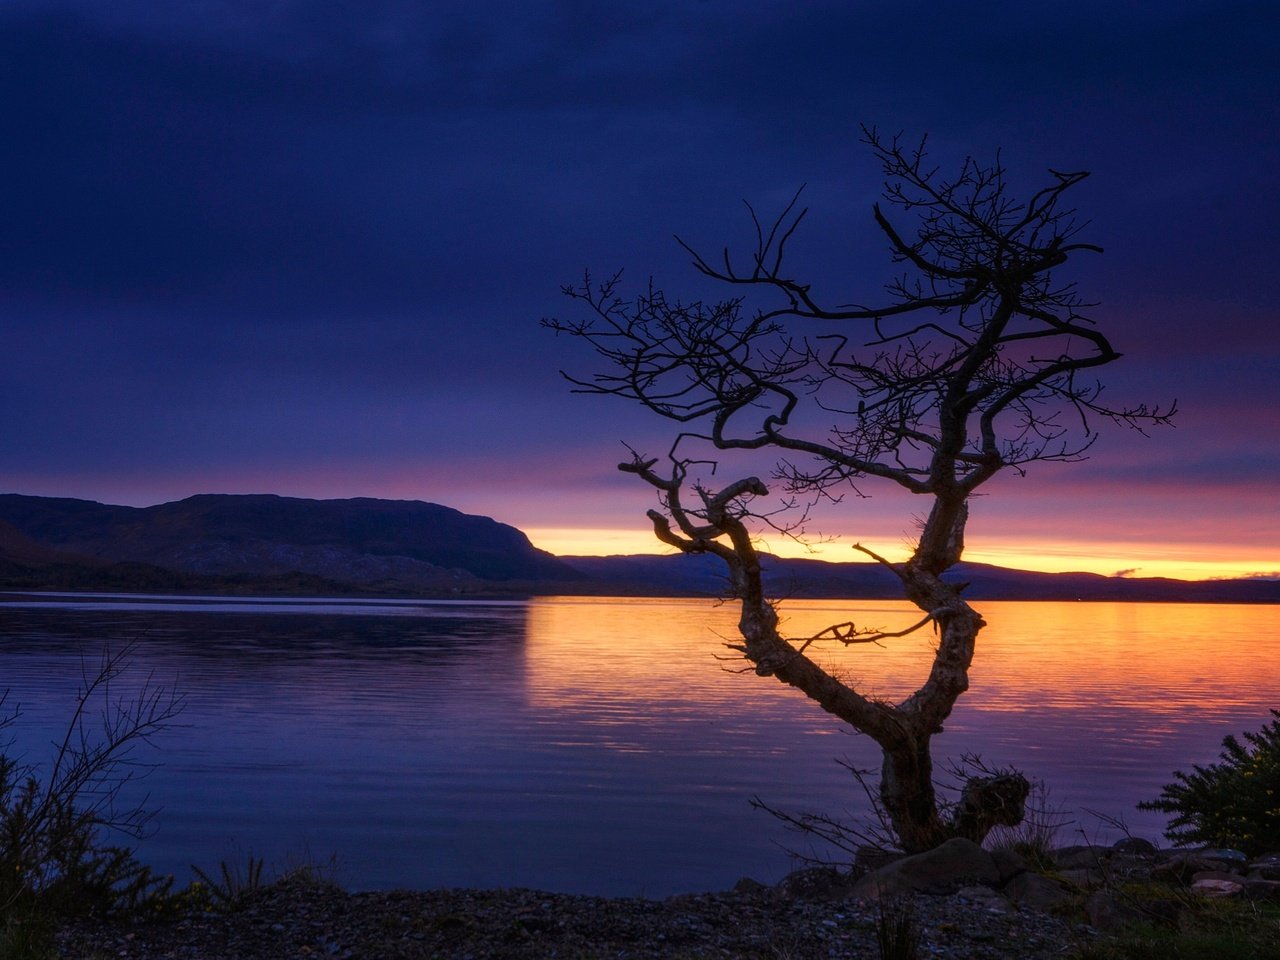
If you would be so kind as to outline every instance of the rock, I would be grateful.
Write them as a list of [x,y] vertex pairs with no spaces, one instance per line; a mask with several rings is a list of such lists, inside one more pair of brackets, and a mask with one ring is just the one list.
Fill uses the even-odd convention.
[[774,888],[779,895],[787,899],[821,900],[842,899],[852,894],[853,890],[852,878],[848,874],[831,867],[812,867],[794,871],[782,879]]
[[1266,854],[1250,861],[1247,865],[1247,870],[1250,876],[1257,875],[1258,878],[1268,880],[1280,880],[1280,852]]
[[1240,874],[1233,872],[1213,869],[1211,870],[1202,870],[1196,872],[1190,877],[1192,884],[1202,880],[1223,880],[1238,883],[1244,883]]
[[1087,891],[1103,885],[1106,878],[1104,873],[1101,869],[1093,868],[1078,868],[1059,871],[1058,876],[1072,886],[1078,889]]
[[1063,884],[1043,875],[1030,872],[1025,872],[1014,877],[1002,887],[1002,892],[1016,903],[1041,912],[1046,912],[1070,899],[1071,894]]
[[1229,864],[1243,870],[1249,861],[1248,856],[1241,851],[1228,848],[1204,848],[1193,851],[1194,855],[1202,859]]
[[1191,885],[1191,892],[1196,895],[1208,898],[1220,898],[1237,896],[1243,893],[1246,885],[1238,878],[1237,880],[1217,879],[1204,879],[1194,881]]
[[1152,842],[1136,837],[1127,837],[1112,844],[1111,851],[1115,854],[1124,856],[1145,857],[1156,857],[1160,851]]
[[766,892],[770,889],[767,885],[750,877],[744,876],[735,883],[732,889],[735,893],[754,894],[761,894]]
[[929,893],[950,893],[966,882],[975,881],[986,884],[999,883],[1000,873],[991,855],[973,842],[962,838],[954,838],[932,850],[904,858],[870,873],[857,882],[853,890],[854,896],[871,899],[878,899],[883,896],[896,896],[910,891]]
[[1014,850],[1007,848],[999,848],[989,851],[999,873],[999,882],[1002,884],[1006,883],[1014,877],[1030,870],[1030,865],[1024,857]]
[[854,874],[869,872],[881,868],[906,856],[903,852],[870,845],[860,845],[856,851],[853,867]]
[[1151,869],[1151,877],[1155,880],[1178,883],[1186,883],[1190,881],[1193,874],[1200,871],[1217,869],[1222,866],[1222,862],[1205,859],[1195,853],[1179,852],[1156,864]]

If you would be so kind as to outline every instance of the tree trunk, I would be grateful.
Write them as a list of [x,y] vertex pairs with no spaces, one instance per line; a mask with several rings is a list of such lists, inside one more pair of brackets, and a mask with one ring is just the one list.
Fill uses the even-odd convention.
[[[1017,823],[1028,790],[1025,779],[1017,775],[971,778],[952,817],[943,819],[934,785],[930,743],[965,690],[978,632],[986,624],[960,597],[958,588],[942,581],[938,575],[960,557],[967,511],[963,496],[940,498],[935,504],[913,558],[903,565],[891,565],[901,580],[907,597],[927,614],[939,637],[930,675],[917,691],[897,705],[865,697],[804,654],[808,643],[796,647],[779,633],[777,613],[765,594],[759,555],[742,520],[728,513],[726,503],[741,492],[763,493],[764,485],[752,477],[713,496],[704,496],[709,524],[705,533],[729,535],[731,545],[721,544],[686,520],[681,525],[683,536],[675,533],[662,513],[649,511],[659,539],[689,553],[713,552],[727,564],[732,594],[741,602],[739,628],[743,645],[729,645],[743,653],[761,676],[771,676],[802,691],[821,708],[877,742],[883,751],[880,804],[899,845],[910,854],[927,850],[957,835],[979,842],[996,823]],[[623,466],[667,492],[669,508],[681,517],[677,484],[652,475],[648,461]]]
[[949,833],[939,814],[932,774],[932,762],[928,734],[921,738],[911,738],[895,744],[882,743],[883,761],[879,791],[880,801],[898,842],[906,853],[916,853],[931,849],[948,839]]

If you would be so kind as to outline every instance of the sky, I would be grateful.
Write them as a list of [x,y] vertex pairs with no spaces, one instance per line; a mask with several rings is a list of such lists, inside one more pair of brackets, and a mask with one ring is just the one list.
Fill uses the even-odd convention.
[[[711,252],[750,239],[743,201],[774,211],[803,183],[811,210],[792,262],[834,301],[869,298],[895,272],[869,214],[882,180],[860,139],[860,123],[928,140],[940,166],[999,153],[1015,182],[1035,188],[1050,169],[1091,171],[1074,200],[1104,254],[1072,263],[1071,275],[1124,358],[1104,373],[1115,401],[1179,402],[1176,425],[1144,436],[1107,430],[1082,464],[1044,464],[992,482],[971,510],[966,558],[1029,568],[1190,577],[1280,575],[1280,269],[1276,268],[1280,162],[1280,7],[1271,2],[1008,3],[710,0],[641,3],[190,0],[176,5],[109,0],[0,0],[0,404],[0,491],[144,506],[206,492],[424,499],[514,524],[556,554],[661,552],[644,519],[651,491],[615,470],[627,448],[663,453],[672,432],[622,401],[573,395],[559,373],[594,369],[581,344],[542,330],[541,317],[574,315],[559,289],[590,271],[702,293],[674,233]],[[853,559],[856,540],[899,557],[925,504],[873,486],[816,516],[823,559]]]

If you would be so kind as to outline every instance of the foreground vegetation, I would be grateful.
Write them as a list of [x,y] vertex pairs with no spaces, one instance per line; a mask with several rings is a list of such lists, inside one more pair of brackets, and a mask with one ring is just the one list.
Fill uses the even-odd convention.
[[1080,947],[1073,960],[1280,960],[1280,905],[1230,901],[1188,901],[1175,925],[1135,922],[1115,935]]

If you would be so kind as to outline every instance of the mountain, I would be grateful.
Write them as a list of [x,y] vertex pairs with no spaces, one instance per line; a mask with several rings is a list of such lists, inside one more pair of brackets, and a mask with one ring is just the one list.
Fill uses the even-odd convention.
[[[1256,579],[1185,581],[1162,578],[1119,578],[1087,573],[1048,573],[1014,570],[984,564],[960,562],[944,578],[965,585],[964,597],[975,600],[1055,600],[1280,603],[1280,581]],[[633,556],[601,557],[570,556],[560,558],[598,582],[613,584],[619,594],[722,595],[726,583],[722,565],[714,556]],[[877,562],[835,562],[767,556],[762,558],[765,580],[772,594],[780,598],[895,599],[902,596],[894,575]]]
[[25,535],[10,523],[0,520],[0,563],[14,564],[24,566],[45,565],[65,559],[60,552],[38,543]]
[[[552,595],[722,596],[726,588],[722,564],[713,556],[657,555],[558,558],[536,548],[517,528],[432,503],[370,499],[312,500],[265,495],[203,495],[144,509],[81,500],[13,495],[0,495],[0,588],[177,592],[228,592],[323,595],[373,593],[429,596]],[[1280,582],[1272,580],[1181,581],[1155,578],[1117,578],[1085,573],[1047,574],[962,562],[946,575],[971,599],[1241,602],[1280,603]],[[764,557],[768,587],[776,597],[861,599],[901,597],[895,576],[880,564]]]
[[[507,583],[528,581],[575,582],[585,575],[535,547],[514,527],[431,503],[369,499],[311,500],[264,495],[203,495],[146,508],[124,507],[74,499],[0,495],[0,521],[16,533],[14,550],[32,559],[32,549],[58,552],[62,561],[82,565],[130,563],[195,577],[276,578],[300,574],[340,585],[437,592],[473,589],[482,582]],[[0,539],[0,557],[19,562],[19,555],[10,556],[6,541]]]

